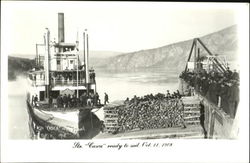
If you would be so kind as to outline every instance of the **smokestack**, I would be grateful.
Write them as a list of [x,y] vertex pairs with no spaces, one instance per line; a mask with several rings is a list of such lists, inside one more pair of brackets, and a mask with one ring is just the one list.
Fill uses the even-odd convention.
[[64,13],[58,13],[58,43],[63,42],[64,42]]

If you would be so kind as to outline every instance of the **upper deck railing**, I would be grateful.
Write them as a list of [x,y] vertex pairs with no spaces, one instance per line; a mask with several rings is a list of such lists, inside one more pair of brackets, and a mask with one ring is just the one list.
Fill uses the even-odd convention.
[[[65,71],[50,71],[50,84],[52,87],[59,86],[82,86],[86,85],[86,74],[84,70],[78,70],[80,71],[72,70],[69,70]],[[35,71],[29,73],[29,77],[32,86],[44,86],[45,84],[45,80],[44,71]],[[90,84],[95,84],[95,72],[92,70],[89,71],[90,80]],[[77,77],[77,73],[78,71],[78,75]]]

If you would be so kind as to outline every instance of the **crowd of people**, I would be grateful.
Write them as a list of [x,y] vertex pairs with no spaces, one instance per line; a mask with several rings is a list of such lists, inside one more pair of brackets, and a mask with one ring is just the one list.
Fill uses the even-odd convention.
[[[33,94],[32,98],[31,105],[37,107],[45,109],[54,108],[58,108],[53,110],[64,110],[67,108],[75,108],[88,106],[89,107],[102,106],[103,104],[101,102],[99,94],[96,92],[89,92],[89,94],[86,93],[88,92],[83,92],[77,99],[77,97],[74,93],[72,94],[59,94],[58,96],[54,95],[50,95],[49,102],[47,103],[42,102],[44,101],[39,101],[37,95],[34,96]],[[107,93],[105,91],[104,96],[104,105],[108,105],[106,104],[109,103],[109,98]]]
[[74,95],[67,94],[69,95],[63,94],[65,95],[59,95],[56,100],[56,107],[61,108],[70,108],[86,106],[96,106],[101,104],[100,100],[99,95],[96,91],[96,93],[89,93],[89,95],[85,92],[78,98],[73,94]]
[[180,78],[181,78],[185,81],[192,87],[193,87],[195,91],[205,97],[211,102],[220,108],[221,108],[232,118],[234,118],[237,110],[237,106],[239,102],[239,75],[236,71],[235,69],[233,73],[228,67],[225,73],[221,73],[214,71],[207,72],[206,70],[205,70],[198,72],[185,71],[181,73]]
[[125,105],[123,108],[119,107],[117,111],[118,113],[118,118],[119,132],[123,132],[131,130],[137,130],[152,129],[172,127],[182,126],[184,125],[182,112],[183,106],[178,102],[180,102],[179,98],[181,97],[179,91],[175,92],[171,95],[168,90],[166,95],[159,93],[155,95],[149,94],[151,95],[146,95],[142,97],[138,97],[134,96],[131,100],[127,98],[124,103]]

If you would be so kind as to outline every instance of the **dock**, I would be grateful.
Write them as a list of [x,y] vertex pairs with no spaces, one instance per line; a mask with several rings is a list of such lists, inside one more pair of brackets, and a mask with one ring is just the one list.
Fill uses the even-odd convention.
[[166,138],[179,139],[204,139],[204,135],[202,129],[199,125],[190,125],[192,126],[187,126],[187,128],[181,128],[179,127],[175,128],[171,128],[155,129],[147,130],[131,131],[123,133],[120,133],[113,135],[106,133],[102,133],[93,138],[96,139],[119,139],[123,140],[136,139],[162,139]]

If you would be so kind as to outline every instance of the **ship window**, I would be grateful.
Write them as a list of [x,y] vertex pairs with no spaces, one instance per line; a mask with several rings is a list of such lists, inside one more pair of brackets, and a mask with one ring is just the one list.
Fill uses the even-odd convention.
[[60,60],[57,60],[57,65],[60,65]]
[[70,60],[70,64],[73,64],[73,60]]

